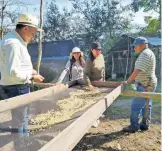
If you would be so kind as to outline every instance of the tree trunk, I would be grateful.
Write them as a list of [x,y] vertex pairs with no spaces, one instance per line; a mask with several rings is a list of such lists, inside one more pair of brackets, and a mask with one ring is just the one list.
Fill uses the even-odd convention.
[[126,68],[124,80],[128,79],[127,78],[128,71],[129,65],[129,47],[130,47],[129,43],[130,39],[129,41],[129,35],[127,38],[127,43],[128,47],[127,51],[128,49],[127,53],[128,51],[127,55],[127,59]]
[[[39,32],[39,39],[38,54],[38,58],[37,62],[36,69],[39,75],[40,69],[40,67],[42,55],[42,30]],[[40,28],[42,29],[43,25],[43,0],[40,0]]]
[[1,19],[1,33],[0,34],[2,40],[3,37],[3,25],[4,13],[3,15],[5,7],[4,4],[4,0],[2,2],[2,6]]

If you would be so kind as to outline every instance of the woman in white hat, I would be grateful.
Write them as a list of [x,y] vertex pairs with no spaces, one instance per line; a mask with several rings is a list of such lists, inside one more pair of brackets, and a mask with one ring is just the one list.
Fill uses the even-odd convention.
[[72,50],[71,55],[70,53],[71,57],[71,58],[67,63],[64,70],[63,71],[60,76],[57,82],[58,83],[62,83],[62,82],[67,74],[68,72],[69,76],[69,81],[78,80],[78,81],[80,84],[84,84],[83,75],[83,68],[85,65],[85,61],[83,56],[83,52],[79,49],[81,48],[75,47]]

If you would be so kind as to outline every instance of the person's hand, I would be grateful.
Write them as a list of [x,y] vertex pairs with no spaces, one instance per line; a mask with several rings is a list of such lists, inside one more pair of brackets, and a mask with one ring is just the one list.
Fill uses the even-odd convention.
[[37,75],[38,74],[36,70],[33,69],[32,75]]
[[90,85],[88,86],[88,90],[92,91],[96,88],[94,86]]
[[41,82],[44,80],[44,77],[38,74],[34,75],[33,76],[33,81],[36,82],[40,83]]
[[129,83],[127,81],[123,81],[123,84],[126,85]]

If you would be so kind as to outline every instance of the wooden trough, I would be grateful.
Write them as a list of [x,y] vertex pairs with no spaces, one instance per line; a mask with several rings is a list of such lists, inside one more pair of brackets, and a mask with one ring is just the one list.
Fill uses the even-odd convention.
[[[48,136],[46,143],[42,145],[42,144],[37,146],[37,145],[33,143],[33,146],[28,150],[33,151],[37,151],[35,150],[44,151],[71,151],[81,139],[92,125],[94,121],[98,119],[103,112],[108,108],[119,95],[123,93],[124,94],[125,87],[122,83],[118,82],[112,82],[108,81],[106,82],[94,82],[92,83],[95,87],[109,89],[109,91],[106,91],[106,94],[104,98],[98,101],[90,107],[83,111],[76,114],[70,119],[68,121],[62,122],[42,132],[39,132],[29,137],[32,140]],[[0,101],[0,111],[1,115],[2,113],[16,108],[27,104],[32,104],[32,106],[37,107],[39,102],[41,107],[40,111],[34,114],[37,114],[41,112],[45,112],[49,110],[48,109],[43,111],[42,110],[44,106],[40,103],[50,104],[51,103],[51,108],[53,108],[53,106],[52,105],[56,103],[58,98],[59,99],[64,97],[68,97],[69,90],[70,91],[75,91],[76,80],[68,83],[59,85],[49,84],[35,84],[36,86],[40,88],[45,88],[38,91],[32,93],[17,97]],[[36,111],[35,107],[32,112],[36,112]],[[132,93],[128,95],[133,95],[137,95],[134,93],[132,94]],[[144,96],[146,94],[142,95],[140,92],[140,96]],[[158,98],[160,96],[161,98],[161,94],[158,94]],[[54,101],[50,102],[51,100],[49,99],[54,99]],[[33,116],[33,113],[30,115]],[[149,97],[148,94],[147,97]]]

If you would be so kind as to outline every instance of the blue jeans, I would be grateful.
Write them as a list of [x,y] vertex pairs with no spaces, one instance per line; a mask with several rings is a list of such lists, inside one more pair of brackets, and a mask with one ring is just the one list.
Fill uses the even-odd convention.
[[[147,119],[145,117],[145,110],[146,102],[146,98],[144,98],[134,97],[132,101],[131,108],[131,112],[130,121],[131,125],[130,125],[133,129],[138,130],[140,127],[139,121],[141,113],[142,113],[142,122],[146,122]],[[150,98],[149,105],[148,120],[148,124],[152,123],[151,122],[151,117],[152,105],[152,101]],[[146,88],[140,85],[137,85],[137,90],[135,91],[142,92],[146,92]],[[152,90],[153,93],[156,89],[156,86],[154,86]]]
[[[18,132],[19,137],[23,136],[23,133],[27,133],[28,131],[27,127],[28,125],[29,105],[24,105],[26,106],[19,107],[15,109],[11,110],[12,118],[12,130]],[[27,85],[12,85],[10,86],[2,86],[3,89],[5,94],[6,94],[7,98],[10,98],[25,94],[30,93],[30,87]]]

